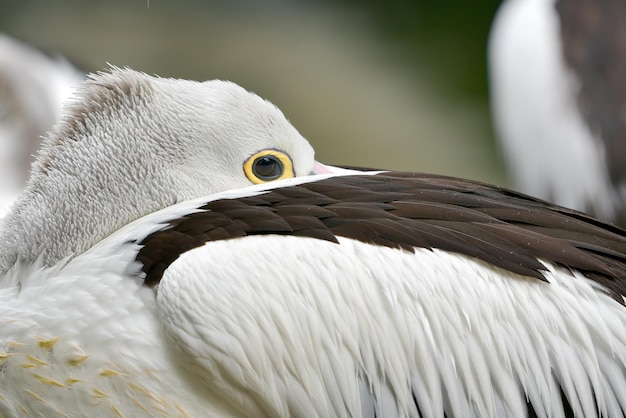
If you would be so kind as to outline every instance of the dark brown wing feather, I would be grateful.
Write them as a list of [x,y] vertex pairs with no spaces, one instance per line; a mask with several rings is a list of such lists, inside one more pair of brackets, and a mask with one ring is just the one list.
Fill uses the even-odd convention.
[[204,211],[171,221],[167,229],[154,233],[141,242],[142,248],[138,256],[146,276],[145,283],[150,286],[158,284],[163,272],[181,253],[210,241],[262,234],[283,234],[312,237],[338,243],[337,235],[373,244],[413,251],[415,247],[444,250],[475,257],[495,266],[520,274],[542,280],[544,267],[537,259],[549,261],[573,270],[578,270],[605,287],[617,301],[623,302],[621,296],[626,294],[626,232],[620,228],[600,222],[584,214],[557,206],[508,190],[476,182],[434,175],[392,172],[376,175],[360,175],[336,177],[316,182],[276,189],[258,196],[212,201],[201,207]]

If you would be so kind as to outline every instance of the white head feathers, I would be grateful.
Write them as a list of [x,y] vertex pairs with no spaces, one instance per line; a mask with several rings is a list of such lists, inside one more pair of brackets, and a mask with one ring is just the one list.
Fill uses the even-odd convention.
[[290,156],[296,176],[308,174],[314,166],[314,150],[274,105],[232,83],[218,80],[202,82],[159,78],[126,69],[113,68],[111,72],[92,75],[79,92],[78,99],[66,107],[64,118],[45,141],[34,165],[27,188],[6,219],[0,240],[0,272],[7,271],[17,260],[32,261],[41,255],[45,264],[51,264],[65,257],[82,252],[118,228],[141,216],[171,204],[196,197],[252,184],[241,169],[244,161],[262,149],[277,149]]

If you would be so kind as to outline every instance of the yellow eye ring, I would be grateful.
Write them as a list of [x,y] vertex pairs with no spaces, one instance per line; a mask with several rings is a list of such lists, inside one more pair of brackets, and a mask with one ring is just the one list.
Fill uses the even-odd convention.
[[252,183],[257,184],[265,183],[278,180],[295,177],[293,166],[291,159],[288,155],[281,151],[271,149],[267,149],[259,152],[253,155],[246,160],[243,166],[244,172],[246,176]]

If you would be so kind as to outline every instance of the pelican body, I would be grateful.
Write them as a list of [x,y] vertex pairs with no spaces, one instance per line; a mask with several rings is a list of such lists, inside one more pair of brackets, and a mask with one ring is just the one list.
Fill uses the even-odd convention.
[[42,135],[46,134],[60,118],[62,103],[83,80],[85,76],[62,56],[50,56],[28,44],[22,42],[0,32],[0,217],[4,217],[10,205],[17,197],[25,185],[33,155],[39,147]]
[[626,107],[626,3],[620,0],[505,0],[502,4],[493,23],[489,40],[489,75],[492,111],[495,128],[512,182],[516,189],[567,207],[588,212],[605,221],[626,226],[626,119],[623,112]]
[[27,187],[3,222],[0,239],[0,416],[5,417],[148,417],[622,417],[626,409],[626,232],[575,211],[503,189],[476,182],[426,174],[347,170],[316,163],[312,147],[272,104],[232,83],[214,80],[203,83],[154,77],[125,68],[91,76],[39,153]]

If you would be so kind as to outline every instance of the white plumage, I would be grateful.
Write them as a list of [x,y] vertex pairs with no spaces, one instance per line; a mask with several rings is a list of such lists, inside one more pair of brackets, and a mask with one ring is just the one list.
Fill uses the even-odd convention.
[[[0,240],[0,416],[26,416],[414,417],[591,416],[621,416],[626,408],[626,309],[623,304],[626,234],[576,214],[481,184],[436,177],[354,172],[316,164],[311,147],[273,105],[229,82],[197,82],[156,78],[128,70],[116,70],[92,77],[38,156],[28,186],[7,219]],[[265,159],[250,171],[245,163],[257,155],[280,157],[286,179],[250,186],[256,175],[280,164]],[[565,246],[568,230],[551,227],[552,218],[569,222],[576,240]],[[514,225],[523,218],[536,229],[523,231]],[[490,216],[495,212],[518,218],[502,221]],[[561,246],[550,262],[550,242]],[[543,228],[555,234],[536,241]],[[418,181],[420,194],[408,188]],[[532,255],[547,254],[540,263]],[[530,218],[545,216],[541,224]]]
[[61,56],[50,57],[38,50],[7,35],[0,33],[0,217],[4,216],[9,206],[19,194],[27,179],[32,156],[39,147],[41,139],[60,119],[62,103],[83,80],[85,76]]

